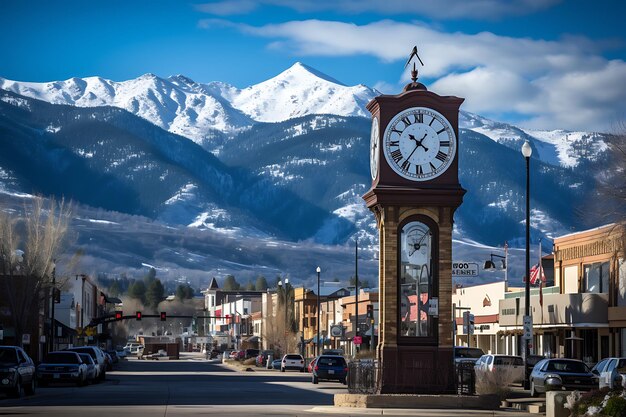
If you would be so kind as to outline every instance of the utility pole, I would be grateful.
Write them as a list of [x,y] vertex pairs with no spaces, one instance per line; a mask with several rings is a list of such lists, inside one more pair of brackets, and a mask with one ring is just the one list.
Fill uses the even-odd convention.
[[[358,239],[355,239],[355,287],[356,297],[355,301],[356,309],[356,322],[355,337],[358,337],[359,333],[359,290],[358,267]],[[355,349],[358,354],[359,349],[359,345],[355,345]]]

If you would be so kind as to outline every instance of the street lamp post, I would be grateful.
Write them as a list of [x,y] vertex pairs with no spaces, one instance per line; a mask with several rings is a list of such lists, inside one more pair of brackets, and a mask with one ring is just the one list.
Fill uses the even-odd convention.
[[[527,139],[521,149],[523,155],[526,161],[526,213],[525,258],[525,311],[526,321],[530,315],[530,253],[529,249],[530,241],[530,205],[529,201],[530,195],[530,179],[529,166],[532,149]],[[524,355],[525,369],[527,369],[528,356],[530,355],[530,340],[526,339],[524,346]],[[525,378],[525,388],[529,389],[529,379],[526,371]]]
[[317,276],[317,309],[316,313],[317,317],[317,334],[316,353],[316,357],[319,356],[320,334],[320,277],[321,269],[319,266],[316,268]]

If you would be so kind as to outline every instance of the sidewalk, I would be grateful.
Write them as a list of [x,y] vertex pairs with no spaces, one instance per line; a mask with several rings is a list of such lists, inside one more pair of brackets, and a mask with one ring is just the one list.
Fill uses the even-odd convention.
[[466,417],[521,417],[540,416],[544,414],[533,414],[514,410],[510,411],[504,410],[495,410],[441,409],[408,409],[378,408],[358,408],[346,407],[324,406],[317,406],[304,411],[313,413],[328,414],[336,414],[348,416],[376,415],[393,416],[412,416],[435,417],[458,417],[462,415]]

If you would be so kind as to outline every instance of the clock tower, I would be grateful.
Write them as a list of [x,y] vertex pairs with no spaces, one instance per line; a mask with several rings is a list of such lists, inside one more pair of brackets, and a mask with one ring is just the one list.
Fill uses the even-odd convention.
[[[370,161],[372,181],[371,189],[363,196],[368,208],[375,213],[379,234],[379,321],[380,325],[377,357],[379,364],[378,393],[451,393],[455,391],[452,323],[452,233],[454,212],[461,204],[465,191],[460,185],[458,175],[458,112],[464,99],[451,96],[440,96],[430,91],[417,80],[417,70],[414,61],[411,81],[399,95],[382,95],[373,99],[366,107],[372,114]],[[406,65],[414,59],[421,61],[415,47]]]

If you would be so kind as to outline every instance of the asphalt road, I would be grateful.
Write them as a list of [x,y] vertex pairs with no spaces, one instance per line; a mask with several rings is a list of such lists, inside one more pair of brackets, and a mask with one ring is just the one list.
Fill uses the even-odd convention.
[[34,396],[25,396],[20,399],[0,398],[0,416],[14,415],[79,416],[112,415],[116,417],[140,415],[160,415],[164,416],[206,414],[275,415],[279,414],[298,415],[315,406],[329,406],[333,404],[333,394],[347,392],[346,387],[337,382],[321,382],[317,385],[311,384],[310,375],[292,371],[284,373],[257,368],[252,372],[241,371],[215,361],[207,361],[200,356],[189,355],[175,361],[128,360],[120,362],[114,371],[107,374],[107,380],[102,383],[81,387],[64,384],[38,388]]

